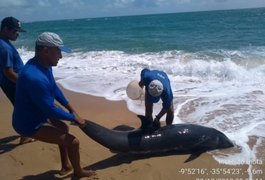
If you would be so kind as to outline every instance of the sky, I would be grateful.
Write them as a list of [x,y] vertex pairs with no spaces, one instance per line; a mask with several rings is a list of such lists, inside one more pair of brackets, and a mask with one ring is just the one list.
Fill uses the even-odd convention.
[[3,19],[4,17],[11,16],[15,17],[23,22],[27,22],[49,20],[71,19],[118,16],[137,15],[149,14],[172,13],[180,12],[203,11],[213,10],[234,9],[265,7],[265,0],[0,0],[0,18]]

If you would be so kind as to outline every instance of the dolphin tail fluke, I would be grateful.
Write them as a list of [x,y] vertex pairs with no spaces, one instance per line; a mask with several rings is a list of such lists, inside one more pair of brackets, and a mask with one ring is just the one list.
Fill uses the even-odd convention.
[[199,157],[203,152],[199,152],[195,153],[193,153],[189,156],[190,157],[183,162],[185,163],[189,162]]

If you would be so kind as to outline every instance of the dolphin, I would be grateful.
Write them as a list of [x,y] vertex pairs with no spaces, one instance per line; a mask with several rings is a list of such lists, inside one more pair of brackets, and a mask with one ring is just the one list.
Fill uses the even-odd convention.
[[[225,134],[213,128],[203,126],[194,124],[175,124],[164,126],[156,130],[150,132],[142,128],[124,131],[115,130],[106,128],[91,121],[86,120],[86,125],[81,128],[84,133],[91,138],[100,144],[114,152],[123,153],[143,154],[173,152],[181,154],[192,154],[185,162],[190,161],[198,157],[203,153],[209,151],[219,149],[229,148],[234,146],[232,142],[227,138]],[[138,116],[143,123],[145,119],[145,116],[139,115]]]

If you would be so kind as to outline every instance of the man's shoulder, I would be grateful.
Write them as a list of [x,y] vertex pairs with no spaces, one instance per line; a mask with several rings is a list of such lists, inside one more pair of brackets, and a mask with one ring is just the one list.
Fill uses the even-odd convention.
[[0,49],[5,50],[12,50],[12,47],[9,43],[2,39],[0,39]]
[[26,63],[26,64],[23,69],[20,75],[21,76],[25,76],[26,78],[35,79],[39,78],[41,74],[40,70],[33,64],[29,63]]
[[4,44],[8,44],[6,42],[6,40],[0,38],[0,45]]

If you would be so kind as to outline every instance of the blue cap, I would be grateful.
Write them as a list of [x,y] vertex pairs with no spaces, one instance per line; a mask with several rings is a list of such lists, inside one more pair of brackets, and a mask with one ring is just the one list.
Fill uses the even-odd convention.
[[62,51],[68,53],[72,52],[71,51],[71,49],[67,47],[63,46],[59,47],[61,46],[57,47]]

